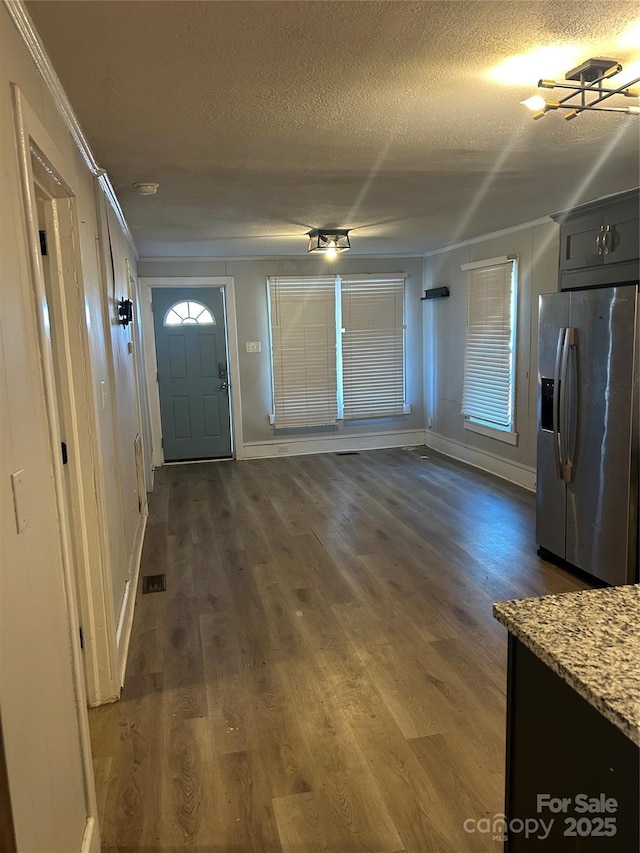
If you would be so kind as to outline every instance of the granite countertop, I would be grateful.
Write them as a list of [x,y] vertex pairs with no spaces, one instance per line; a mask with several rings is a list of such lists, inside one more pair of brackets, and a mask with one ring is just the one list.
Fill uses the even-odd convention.
[[495,603],[493,609],[495,618],[577,692],[636,744],[640,747],[640,584],[636,584]]

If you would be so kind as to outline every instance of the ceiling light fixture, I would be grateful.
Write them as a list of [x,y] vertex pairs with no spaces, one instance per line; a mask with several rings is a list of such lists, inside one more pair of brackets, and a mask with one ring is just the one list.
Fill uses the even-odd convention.
[[[532,110],[534,119],[542,118],[548,111],[562,109],[570,111],[564,116],[566,120],[574,119],[584,110],[615,112],[631,115],[640,115],[640,106],[602,106],[602,102],[616,95],[632,98],[638,98],[640,94],[639,90],[630,88],[634,84],[640,82],[640,76],[616,88],[604,88],[602,83],[622,71],[622,65],[615,60],[605,59],[590,59],[568,72],[565,77],[566,82],[544,79],[539,80],[538,87],[544,89],[567,89],[571,92],[558,100],[547,100],[537,95],[520,102]],[[592,99],[586,100],[590,95],[596,96]]]
[[309,240],[308,253],[317,252],[324,253],[330,258],[336,257],[338,254],[351,248],[350,241],[348,235],[348,229],[314,229],[308,233]]

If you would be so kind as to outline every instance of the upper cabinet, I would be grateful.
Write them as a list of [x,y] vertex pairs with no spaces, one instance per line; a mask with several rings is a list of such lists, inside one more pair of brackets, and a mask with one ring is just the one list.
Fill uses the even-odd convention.
[[638,189],[554,215],[553,219],[560,224],[560,262],[559,267],[560,289],[607,285],[639,280],[640,232],[639,210],[640,198]]

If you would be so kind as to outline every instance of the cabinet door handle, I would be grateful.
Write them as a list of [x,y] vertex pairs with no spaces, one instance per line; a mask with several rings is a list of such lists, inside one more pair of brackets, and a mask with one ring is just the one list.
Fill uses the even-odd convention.
[[603,253],[606,254],[610,253],[612,250],[611,238],[612,234],[611,227],[608,223],[604,228],[602,237]]
[[599,255],[603,254],[604,250],[604,225],[601,225],[598,233],[595,238],[597,253]]

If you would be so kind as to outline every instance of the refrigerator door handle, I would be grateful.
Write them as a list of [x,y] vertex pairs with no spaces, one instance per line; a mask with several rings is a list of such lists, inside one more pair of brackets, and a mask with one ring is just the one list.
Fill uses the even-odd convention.
[[554,374],[553,404],[552,421],[554,450],[557,472],[560,479],[564,480],[564,474],[561,450],[560,415],[560,399],[561,389],[560,378],[562,357],[564,350],[565,327],[559,329]]
[[[574,464],[573,453],[570,452],[570,441],[573,442],[576,424],[571,424],[571,431],[569,431],[568,424],[568,416],[565,409],[564,424],[565,422],[564,439],[564,476],[565,482],[570,483],[573,479],[573,472]],[[570,352],[571,348],[577,349],[577,335],[575,327],[568,327],[566,331],[563,357],[562,384],[565,390],[565,397],[563,405],[566,407],[566,401],[568,397],[568,369]],[[576,378],[576,388],[579,388],[579,378],[577,374],[578,366],[578,360],[576,356],[575,362]],[[577,418],[577,407],[573,407],[575,412]]]

